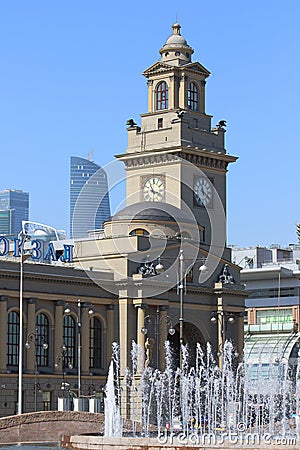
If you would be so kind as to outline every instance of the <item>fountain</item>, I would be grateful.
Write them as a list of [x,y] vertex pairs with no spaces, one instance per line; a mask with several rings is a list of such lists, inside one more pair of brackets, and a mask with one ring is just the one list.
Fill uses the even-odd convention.
[[118,373],[118,346],[115,344],[113,344],[113,356],[110,365],[108,374],[107,383],[105,389],[105,399],[104,403],[105,411],[105,436],[110,437],[122,437],[122,422],[120,410],[120,404],[118,398],[119,377],[114,375],[115,370],[114,369],[116,366],[116,373]]
[[[184,448],[202,445],[210,447],[224,445],[220,448],[231,448],[238,444],[238,448],[247,447],[254,448],[277,448],[275,444],[285,443],[287,449],[295,446],[300,437],[300,423],[299,419],[300,403],[300,362],[299,357],[297,371],[290,372],[287,359],[273,363],[260,363],[257,371],[249,362],[246,351],[243,362],[238,362],[231,342],[225,342],[222,353],[222,371],[215,361],[210,344],[203,350],[198,343],[192,365],[187,346],[182,347],[181,369],[175,366],[170,342],[165,342],[166,363],[163,371],[150,367],[141,368],[140,360],[144,358],[143,350],[133,341],[131,353],[131,364],[123,376],[119,377],[119,349],[116,343],[113,347],[113,354],[106,387],[105,412],[105,437],[100,438],[99,447],[93,440],[93,448],[105,449],[107,445],[118,450],[129,448],[165,448]],[[122,432],[121,411],[125,412],[130,419],[126,421],[126,431]],[[92,448],[86,447],[81,444],[80,448]],[[129,430],[131,438],[127,437]]]
[[[129,406],[132,425],[132,432],[135,437],[137,421],[141,424],[142,434],[146,437],[151,437],[150,425],[155,425],[158,437],[167,429],[174,434],[175,422],[180,421],[180,430],[186,434],[193,432],[200,435],[224,432],[232,433],[253,432],[259,436],[266,434],[273,436],[299,435],[299,419],[296,428],[292,416],[299,411],[300,381],[299,364],[295,378],[290,377],[287,360],[269,365],[267,378],[262,367],[258,367],[257,376],[253,376],[253,368],[247,361],[247,354],[241,363],[237,363],[233,346],[230,342],[226,342],[223,349],[223,368],[221,372],[215,361],[209,343],[204,354],[201,347],[197,344],[195,365],[191,367],[189,363],[189,353],[186,346],[182,346],[182,368],[174,368],[170,343],[166,341],[166,367],[164,371],[147,367],[138,375],[138,354],[140,350],[136,344],[132,343],[131,360],[132,358],[131,370],[127,369],[119,390],[116,390],[116,377],[113,383],[111,367],[106,388],[107,399],[119,392],[120,397],[113,400],[113,404],[122,402],[122,392],[128,391]],[[106,402],[105,415],[111,417],[111,400]],[[118,349],[115,344],[112,359],[116,362]]]

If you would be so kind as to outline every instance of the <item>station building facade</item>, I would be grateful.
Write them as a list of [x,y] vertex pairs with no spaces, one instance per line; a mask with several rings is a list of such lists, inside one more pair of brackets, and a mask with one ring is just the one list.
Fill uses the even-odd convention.
[[[50,265],[24,262],[24,336],[47,337],[48,348],[44,350],[42,340],[23,350],[24,358],[23,403],[26,412],[34,409],[33,392],[38,385],[38,408],[47,407],[55,410],[57,398],[68,391],[81,396],[102,395],[111,354],[112,342],[119,342],[120,373],[122,377],[131,362],[132,341],[137,342],[142,350],[142,365],[145,365],[145,347],[147,338],[151,339],[151,350],[147,355],[149,366],[163,370],[165,362],[164,345],[166,340],[170,341],[176,355],[180,354],[180,343],[188,345],[192,361],[197,342],[204,347],[209,341],[221,368],[222,360],[222,346],[226,338],[232,340],[238,359],[243,357],[244,304],[246,295],[244,287],[240,282],[240,268],[231,261],[231,250],[226,243],[226,179],[229,164],[237,160],[225,148],[225,120],[220,120],[216,126],[212,126],[212,116],[205,112],[205,85],[210,73],[201,63],[192,61],[193,50],[181,34],[180,24],[174,23],[171,35],[160,50],[161,59],[144,71],[148,88],[148,111],[141,115],[141,127],[132,119],[127,120],[128,144],[126,151],[116,156],[126,167],[126,206],[105,222],[104,229],[89,238],[74,241],[74,261],[68,268],[66,263]],[[0,350],[1,415],[9,415],[16,411],[20,263],[2,259],[0,263],[0,334],[5,345]],[[78,298],[83,306],[80,342],[78,336]],[[78,363],[81,371],[81,387],[78,389]],[[92,303],[95,313],[90,317],[87,310]],[[72,305],[71,315],[65,315],[67,305]],[[81,348],[81,361],[77,358],[79,344]]]

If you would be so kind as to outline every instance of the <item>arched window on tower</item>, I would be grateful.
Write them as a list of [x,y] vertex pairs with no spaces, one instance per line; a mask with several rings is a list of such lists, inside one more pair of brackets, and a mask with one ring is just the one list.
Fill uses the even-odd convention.
[[196,84],[192,82],[190,82],[188,88],[188,109],[195,111],[198,110],[198,90]]
[[[36,353],[36,361],[37,367],[47,367],[49,364],[49,321],[46,315],[41,313],[36,316],[36,336],[37,348],[35,349]],[[43,347],[43,344],[48,344],[48,347],[46,348]]]
[[18,366],[19,348],[19,312],[12,311],[8,313],[7,328],[7,366]]
[[92,317],[90,323],[90,369],[99,369],[103,368],[103,351],[102,353],[103,346],[103,342],[102,325],[100,319],[96,317]]
[[168,87],[166,82],[164,80],[157,85],[156,94],[156,109],[159,110],[163,110],[168,108]]
[[67,349],[68,360],[68,364],[71,364],[73,368],[76,367],[77,362],[75,358],[76,354],[76,322],[75,320],[72,316],[68,315],[64,317],[63,322],[63,342]]

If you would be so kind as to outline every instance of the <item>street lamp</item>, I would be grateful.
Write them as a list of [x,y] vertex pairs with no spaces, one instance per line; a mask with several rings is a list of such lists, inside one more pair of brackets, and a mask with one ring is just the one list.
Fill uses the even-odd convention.
[[31,347],[31,344],[34,344],[34,349],[35,353],[34,354],[35,358],[34,365],[35,378],[34,387],[34,409],[36,413],[37,407],[37,393],[38,389],[40,392],[40,386],[37,382],[38,365],[37,361],[38,353],[38,348],[41,347],[44,351],[48,349],[48,344],[45,337],[38,334],[38,328],[36,328],[35,333],[29,333],[27,336],[25,344],[25,347],[28,351]]
[[222,357],[223,347],[226,340],[227,324],[233,325],[235,322],[235,316],[241,316],[241,313],[228,312],[223,310],[220,310],[212,312],[210,320],[213,324],[218,324],[219,326],[218,341],[218,351],[219,365],[220,371],[222,368]]
[[164,317],[164,316],[160,317],[160,309],[158,305],[156,311],[156,316],[149,315],[145,316],[144,321],[144,325],[141,329],[141,333],[144,335],[148,335],[148,329],[146,325],[148,324],[150,325],[152,320],[154,324],[154,329],[156,344],[156,365],[158,369],[159,361],[159,337],[161,333],[160,332],[160,324],[163,319],[165,320],[165,324],[170,328],[168,328],[168,332],[171,336],[175,334],[175,330],[173,327],[172,322],[169,316]]
[[68,354],[68,350],[67,348],[64,344],[61,348],[61,353],[56,358],[55,368],[57,368],[61,367],[62,371],[63,378],[62,385],[61,389],[63,390],[63,397],[65,397],[65,391],[68,384],[68,383],[65,382],[65,376],[67,367],[70,371],[73,367],[70,360]]
[[77,332],[77,363],[78,385],[78,399],[81,395],[81,343],[82,321],[82,307],[88,308],[87,311],[90,317],[94,314],[93,306],[90,302],[85,302],[81,304],[81,300],[79,298],[77,301],[77,310],[71,305],[67,304],[64,310],[64,315],[70,315],[72,311],[76,314]]
[[[22,414],[22,386],[23,364],[23,273],[24,251],[24,246],[26,242],[30,240],[30,238],[26,232],[21,231],[16,242],[17,246],[16,256],[20,256],[20,269],[19,304],[19,344],[18,367],[18,415]],[[18,244],[20,240],[20,245]]]
[[[184,269],[184,252],[182,248],[179,253],[179,268],[178,279],[177,290],[179,294],[180,310],[179,319],[179,331],[180,353],[180,368],[182,368],[182,349],[183,341],[184,309],[184,295],[186,292],[186,275],[191,266]],[[199,276],[198,280],[200,284],[201,274],[205,274],[208,270],[207,266],[204,264],[205,260],[202,258],[199,259],[202,264],[199,268]],[[158,263],[155,267],[156,273],[160,274],[164,271],[164,267],[161,262],[159,257]]]
[[[178,289],[180,301],[180,315],[179,319],[180,331],[179,342],[180,340],[180,368],[182,368],[182,354],[183,336],[184,314],[183,303],[184,299],[184,295],[186,292],[186,275],[189,268],[186,270],[184,270],[184,252],[181,248],[179,258],[179,272]],[[201,275],[208,271],[206,264],[202,264],[199,268],[199,276],[198,280],[200,283]],[[202,263],[204,261],[201,259]]]

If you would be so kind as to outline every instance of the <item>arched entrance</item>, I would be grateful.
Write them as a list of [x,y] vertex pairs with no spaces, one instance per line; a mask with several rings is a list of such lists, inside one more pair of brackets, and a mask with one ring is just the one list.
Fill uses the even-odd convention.
[[[204,350],[205,345],[205,341],[201,332],[195,325],[189,322],[184,322],[183,327],[183,343],[187,346],[189,353],[189,363],[191,367],[195,364],[196,348],[198,342]],[[173,355],[174,366],[179,367],[180,365],[180,333],[179,331],[180,327],[179,323],[174,326],[175,331],[174,336],[168,335],[168,341],[170,342]]]

